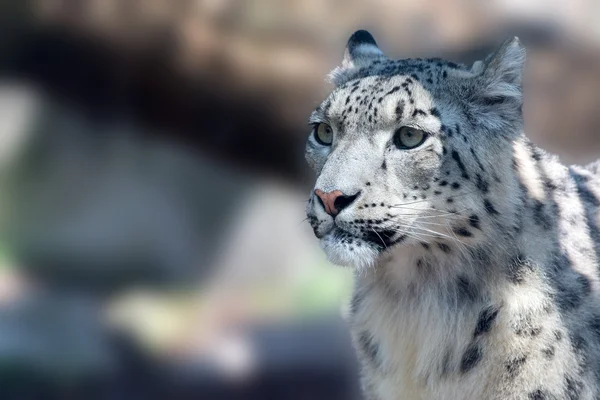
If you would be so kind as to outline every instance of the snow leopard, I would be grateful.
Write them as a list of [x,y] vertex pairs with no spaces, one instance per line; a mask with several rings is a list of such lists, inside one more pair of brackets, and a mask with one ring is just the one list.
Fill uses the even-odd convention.
[[469,66],[440,59],[388,59],[369,32],[360,30],[349,38],[341,64],[329,74],[333,90],[309,117],[311,130],[306,147],[306,159],[317,175],[307,206],[307,218],[330,262],[354,268],[355,284],[347,318],[361,370],[360,381],[365,400],[485,399],[600,399],[600,212],[600,165],[564,166],[559,159],[536,146],[524,135],[522,81],[526,50],[517,37],[506,41],[493,54]]

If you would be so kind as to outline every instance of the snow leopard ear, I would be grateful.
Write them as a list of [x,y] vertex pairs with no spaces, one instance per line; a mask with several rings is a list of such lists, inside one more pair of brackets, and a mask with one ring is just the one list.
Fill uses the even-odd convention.
[[476,62],[471,69],[469,79],[472,79],[468,97],[469,106],[467,110],[469,119],[477,122],[479,126],[508,135],[516,132],[514,127],[522,125],[522,91],[521,84],[526,52],[516,37],[504,42],[499,50],[489,56],[485,60]]
[[367,30],[358,30],[352,34],[348,41],[341,66],[334,69],[329,76],[330,81],[337,85],[342,84],[353,70],[363,67],[378,59],[382,59],[386,58],[382,51],[378,47],[376,42],[372,35]]
[[524,48],[516,36],[512,39],[506,40],[497,51],[486,58],[481,64],[475,63],[473,67],[473,72],[479,72],[482,80],[482,90],[479,95],[491,102],[501,102],[512,99],[520,100],[522,95],[521,84],[526,52]]

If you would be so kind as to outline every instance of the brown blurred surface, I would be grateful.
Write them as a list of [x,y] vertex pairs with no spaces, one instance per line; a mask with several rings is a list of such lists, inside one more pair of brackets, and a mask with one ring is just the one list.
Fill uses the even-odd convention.
[[371,28],[389,55],[396,58],[441,55],[457,60],[472,61],[474,48],[481,57],[506,36],[519,35],[530,50],[528,67],[526,117],[530,135],[541,144],[573,161],[582,156],[587,160],[600,150],[594,138],[599,126],[595,111],[600,104],[599,76],[600,66],[597,38],[586,36],[592,22],[573,24],[572,20],[590,5],[584,2],[563,6],[569,11],[564,20],[516,18],[510,11],[501,12],[502,2],[486,4],[472,1],[391,2],[327,1],[147,1],[131,2],[100,0],[67,1],[49,0],[34,2],[35,34],[22,36],[21,50],[15,59],[15,69],[49,86],[55,93],[92,107],[118,112],[130,108],[144,124],[167,127],[170,135],[183,137],[186,142],[224,155],[230,159],[274,170],[296,179],[306,173],[302,163],[301,147],[304,140],[306,116],[328,91],[323,77],[338,63],[346,37],[357,27]]

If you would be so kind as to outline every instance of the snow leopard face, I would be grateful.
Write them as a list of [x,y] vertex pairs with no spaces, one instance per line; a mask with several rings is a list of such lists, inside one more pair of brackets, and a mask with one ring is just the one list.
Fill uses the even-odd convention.
[[328,97],[312,114],[309,121],[312,128],[306,147],[306,159],[318,176],[307,206],[308,219],[328,258],[336,264],[363,267],[375,264],[382,253],[389,249],[413,245],[435,248],[442,253],[449,249],[445,241],[456,238],[464,242],[475,242],[482,233],[486,215],[499,214],[511,204],[509,192],[505,201],[490,200],[493,190],[508,190],[501,171],[511,170],[512,151],[511,142],[522,129],[520,83],[524,52],[517,39],[507,42],[494,54],[469,68],[439,59],[413,59],[394,61],[385,57],[368,31],[357,31],[349,40],[342,65],[332,72],[331,79],[336,87]]

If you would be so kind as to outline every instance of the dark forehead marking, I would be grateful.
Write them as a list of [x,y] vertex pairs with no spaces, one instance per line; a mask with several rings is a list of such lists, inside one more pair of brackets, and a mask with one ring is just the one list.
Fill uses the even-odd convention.
[[397,105],[395,110],[396,114],[396,118],[398,121],[403,119],[405,106],[406,106],[404,100],[400,100]]
[[385,77],[397,75],[410,75],[414,80],[419,81],[430,79],[434,76],[441,73],[445,79],[447,76],[447,69],[460,69],[464,70],[468,69],[464,65],[460,65],[453,62],[442,60],[437,58],[429,59],[421,59],[390,60],[385,61],[377,60],[366,66],[355,71],[346,78],[346,82],[350,82],[356,79],[371,76]]

